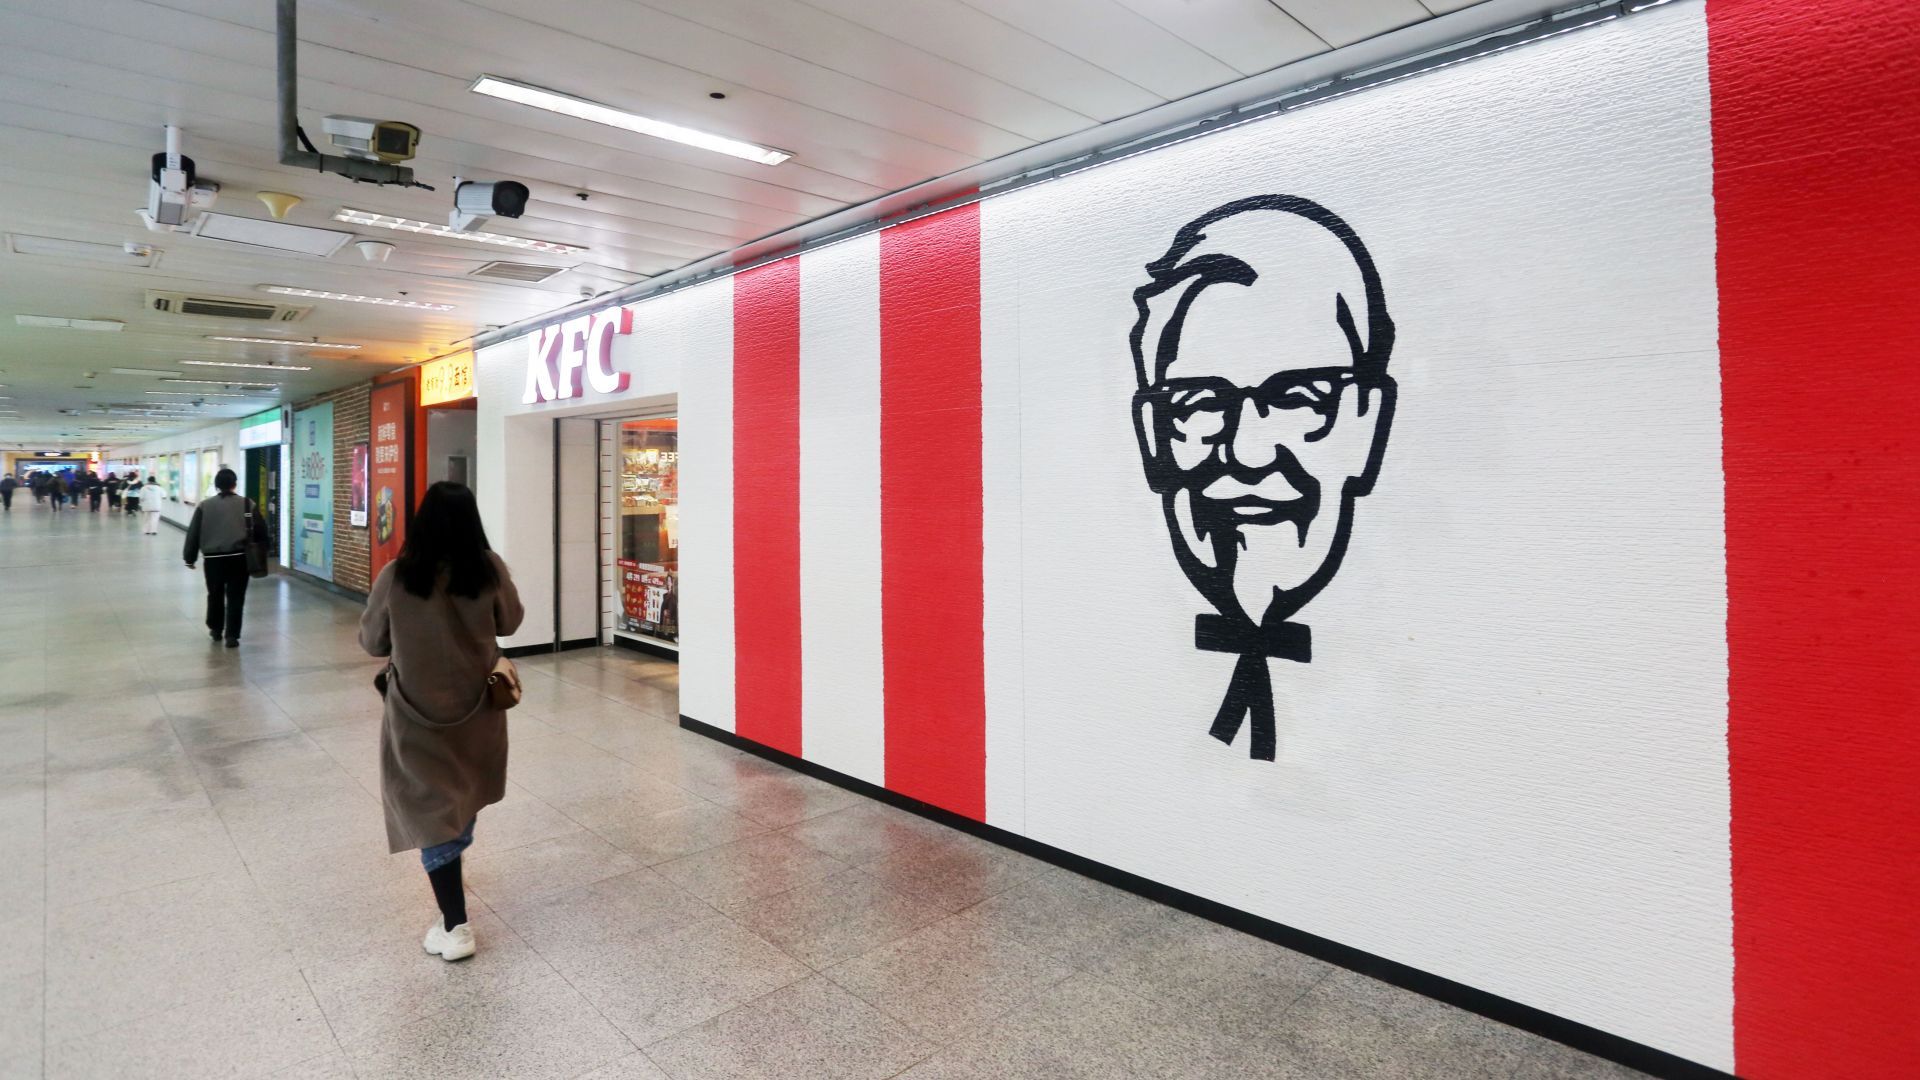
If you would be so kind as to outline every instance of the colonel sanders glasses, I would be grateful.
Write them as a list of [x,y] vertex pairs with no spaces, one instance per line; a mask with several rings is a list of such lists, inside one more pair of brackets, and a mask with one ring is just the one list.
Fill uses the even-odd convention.
[[1280,371],[1255,387],[1247,388],[1220,377],[1166,378],[1143,394],[1143,399],[1151,404],[1160,444],[1164,447],[1176,442],[1192,445],[1227,447],[1229,455],[1248,402],[1264,424],[1262,432],[1290,442],[1311,443],[1327,437],[1335,424],[1342,392],[1347,385],[1366,381],[1351,366]]

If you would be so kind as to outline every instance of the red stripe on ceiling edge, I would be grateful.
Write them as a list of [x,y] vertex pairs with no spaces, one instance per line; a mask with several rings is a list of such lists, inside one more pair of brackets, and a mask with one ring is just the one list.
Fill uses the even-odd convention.
[[802,755],[801,698],[802,677],[799,512],[799,389],[800,259],[794,257],[742,272],[734,277],[733,439],[736,734],[796,756]]
[[880,237],[882,610],[886,788],[980,821],[985,817],[985,729],[980,320],[980,208],[973,204],[883,230]]
[[1920,641],[1920,213],[1920,144],[1911,123],[1920,112],[1920,9],[1903,0],[1811,5],[1800,0],[1714,0],[1708,7],[1714,145],[1726,494],[1736,1071],[1755,1080],[1920,1076]]

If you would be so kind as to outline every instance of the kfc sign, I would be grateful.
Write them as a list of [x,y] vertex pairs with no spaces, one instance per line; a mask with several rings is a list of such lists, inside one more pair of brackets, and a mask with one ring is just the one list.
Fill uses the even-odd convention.
[[547,401],[583,398],[582,378],[596,395],[618,394],[629,386],[629,374],[613,370],[611,353],[614,336],[632,333],[632,312],[623,307],[583,316],[528,336],[529,350],[523,404],[531,405]]

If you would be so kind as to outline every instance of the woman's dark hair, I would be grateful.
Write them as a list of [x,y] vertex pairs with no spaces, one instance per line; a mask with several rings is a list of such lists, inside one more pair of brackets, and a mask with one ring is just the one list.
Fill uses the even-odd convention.
[[488,555],[490,549],[472,491],[461,484],[445,481],[431,484],[413,517],[395,571],[405,590],[423,599],[431,596],[442,572],[447,574],[447,590],[454,595],[473,599],[498,582],[498,575]]
[[237,487],[237,476],[232,469],[223,467],[215,474],[214,485],[217,490],[224,493],[231,493]]

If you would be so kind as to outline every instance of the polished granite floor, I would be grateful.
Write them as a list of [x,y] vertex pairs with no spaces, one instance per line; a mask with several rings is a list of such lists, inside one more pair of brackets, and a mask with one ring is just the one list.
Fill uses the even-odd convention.
[[712,1078],[977,1080],[1134,1077],[1624,1077],[1638,1074],[1137,898],[723,747],[677,728],[674,666],[609,649],[524,661],[528,702],[512,713],[510,797],[482,813],[467,871],[480,954],[455,966],[423,954],[418,943],[434,907],[414,854],[386,854],[377,785],[374,667],[354,646],[357,604],[279,578],[254,583],[242,649],[212,646],[200,629],[201,580],[179,563],[177,529],[144,539],[125,517],[48,511],[22,498],[0,523],[0,1077]]

